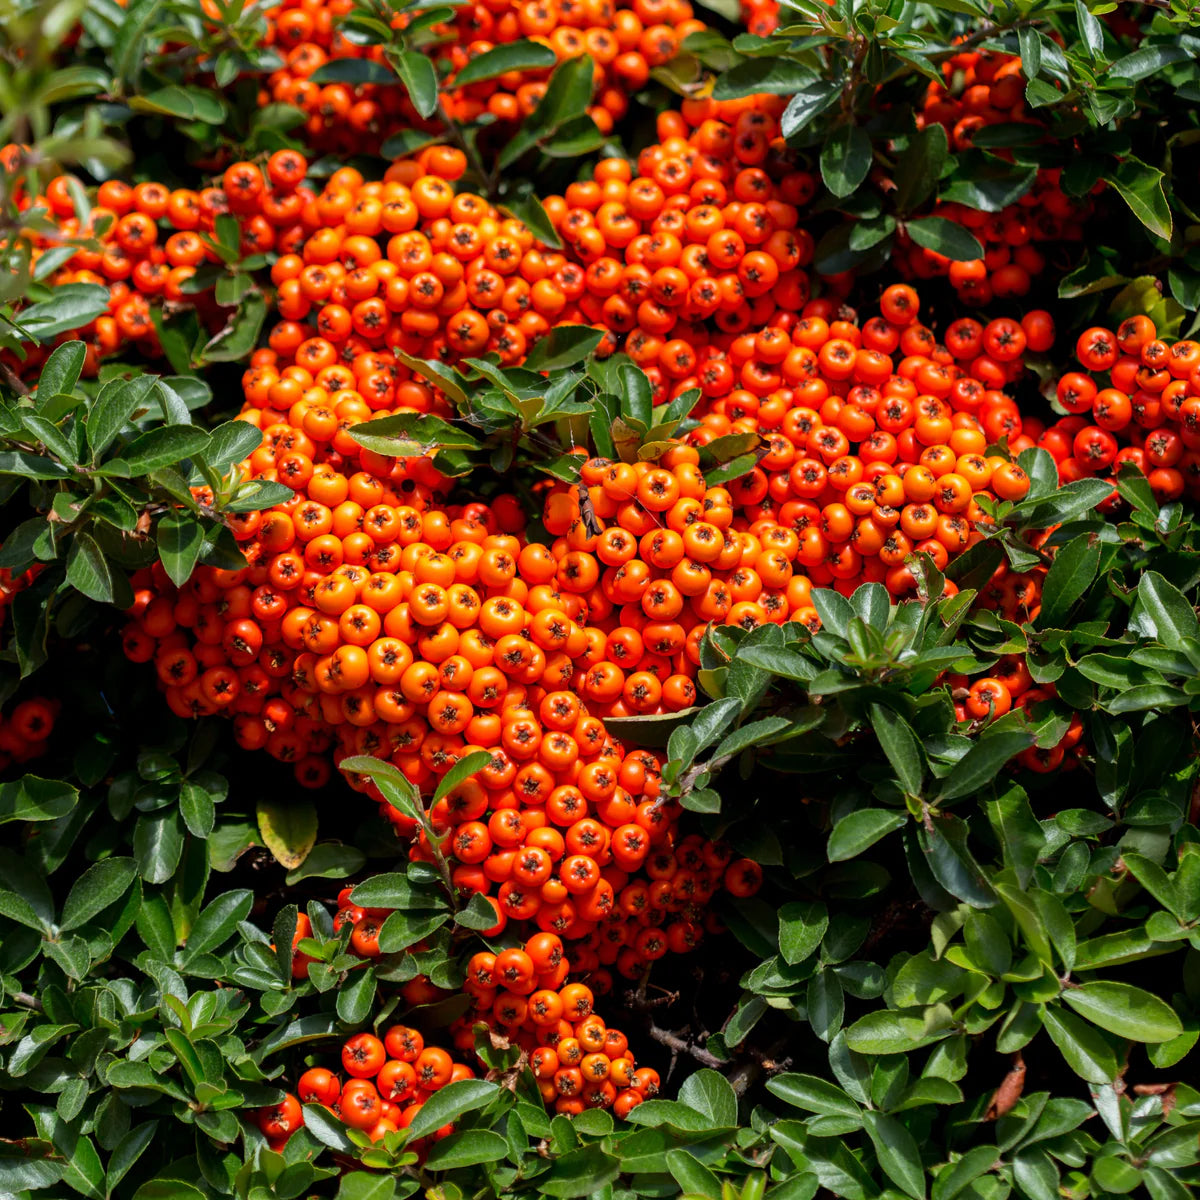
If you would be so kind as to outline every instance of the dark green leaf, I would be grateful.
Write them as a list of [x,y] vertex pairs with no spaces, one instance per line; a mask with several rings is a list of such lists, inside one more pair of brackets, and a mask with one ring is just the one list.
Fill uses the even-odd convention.
[[23,451],[0,451],[0,475],[14,475],[25,479],[56,480],[67,478],[70,473],[68,468],[53,459]]
[[168,576],[177,587],[182,587],[190,577],[199,559],[204,543],[204,529],[197,520],[188,513],[169,511],[159,519],[156,533],[159,557]]
[[605,336],[604,331],[583,325],[560,325],[555,326],[548,335],[537,342],[527,356],[523,365],[526,369],[548,372],[561,370],[581,362],[596,349]]
[[872,1110],[863,1110],[861,1117],[884,1173],[908,1195],[920,1200],[925,1197],[925,1174],[918,1145],[911,1132],[897,1119]]
[[1033,734],[1020,731],[997,732],[982,738],[958,761],[943,782],[938,794],[938,802],[955,799],[981,790],[995,779],[1005,764],[1014,756],[1034,743]]
[[946,218],[932,216],[908,222],[905,227],[909,235],[916,244],[952,260],[962,261],[983,259],[983,248],[978,239],[962,225]]
[[466,1079],[449,1084],[438,1091],[426,1102],[410,1126],[411,1136],[415,1138],[424,1137],[446,1124],[454,1122],[466,1113],[484,1107],[497,1097],[499,1090],[498,1084],[479,1079]]
[[829,862],[837,862],[855,858],[880,839],[905,825],[909,819],[904,812],[879,809],[860,809],[841,818],[835,826],[830,836],[826,852]]
[[177,464],[183,460],[201,455],[209,444],[209,436],[202,430],[192,425],[172,425],[149,430],[135,439],[121,451],[121,458],[127,465],[132,475],[150,473],[163,467]]
[[498,76],[507,72],[546,69],[555,66],[557,60],[553,50],[547,45],[529,40],[523,40],[499,45],[474,57],[455,76],[454,83],[456,87],[462,87]]
[[373,971],[368,968],[351,973],[348,981],[337,988],[336,1010],[340,1019],[352,1025],[357,1025],[366,1020],[369,1015],[376,991],[376,981]]
[[1110,1046],[1096,1030],[1055,1004],[1046,1004],[1040,1010],[1042,1024],[1072,1069],[1087,1082],[1098,1084],[1111,1083],[1116,1077],[1119,1069],[1117,1059]]
[[895,197],[896,209],[900,214],[906,214],[925,201],[936,186],[948,152],[948,140],[945,128],[937,123],[931,123],[924,129],[910,136],[908,149],[899,156],[895,177],[897,188]]
[[866,177],[870,169],[872,158],[872,148],[869,136],[865,130],[857,124],[847,123],[838,127],[823,145],[820,156],[820,169],[824,182],[835,197],[844,198],[854,192]]
[[431,117],[438,107],[438,78],[432,63],[426,55],[416,50],[402,50],[394,56],[393,61],[398,75],[419,115],[424,118]]
[[92,283],[72,283],[56,285],[52,298],[32,305],[21,311],[19,318],[21,328],[40,342],[50,341],[62,334],[83,326],[108,311],[109,295],[107,287]]
[[94,864],[85,871],[72,887],[64,904],[59,926],[63,931],[70,930],[82,925],[122,897],[128,889],[136,874],[134,860],[127,858],[110,858]]
[[701,1113],[711,1121],[714,1128],[735,1127],[737,1123],[738,1110],[736,1094],[725,1076],[712,1069],[701,1069],[690,1076],[679,1088],[679,1102]]
[[1105,178],[1124,200],[1138,220],[1156,237],[1170,239],[1173,226],[1171,211],[1163,188],[1164,174],[1160,169],[1149,166],[1131,155],[1123,159]]
[[920,743],[910,725],[893,709],[874,703],[870,710],[871,725],[894,771],[903,791],[912,796],[921,795],[924,772],[924,761]]
[[1089,536],[1084,535],[1074,539],[1059,549],[1043,583],[1042,608],[1037,623],[1044,628],[1061,628],[1070,611],[1087,590],[1098,573],[1100,558],[1100,544]]
[[56,347],[47,359],[39,376],[37,396],[39,407],[54,396],[73,392],[80,376],[86,355],[86,345],[80,340],[70,340]]
[[321,64],[309,77],[313,83],[322,85],[331,83],[368,84],[390,84],[395,82],[395,75],[381,63],[366,58],[332,58]]
[[136,411],[146,405],[155,383],[154,376],[141,375],[128,380],[122,379],[111,380],[101,388],[87,418],[87,438],[94,458],[98,459],[112,443]]
[[1127,983],[1103,980],[1064,989],[1061,997],[1074,1010],[1102,1028],[1118,1036],[1141,1042],[1165,1042],[1181,1034],[1184,1028],[1174,1009],[1152,994]]
[[802,962],[819,947],[829,924],[828,913],[825,905],[818,901],[795,901],[783,905],[779,911],[779,944],[781,954],[786,962],[793,965]]
[[100,603],[113,603],[117,596],[117,583],[108,559],[95,540],[88,532],[81,531],[74,533],[67,559],[66,579],[75,589],[90,599]]
[[499,1161],[509,1153],[508,1141],[498,1133],[487,1130],[469,1130],[454,1133],[434,1144],[427,1155],[424,1166],[426,1170],[433,1171],[446,1170]]

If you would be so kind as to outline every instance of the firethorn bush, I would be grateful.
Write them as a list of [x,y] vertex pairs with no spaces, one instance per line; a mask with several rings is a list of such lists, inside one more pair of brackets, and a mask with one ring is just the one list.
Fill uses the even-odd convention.
[[532,1197],[909,1200],[1188,1200],[1200,1181],[1200,259],[1197,255],[1200,21],[1179,1],[987,5],[975,0],[482,0],[476,2],[16,0],[0,38],[0,875],[0,1194],[26,1200],[250,1200]]

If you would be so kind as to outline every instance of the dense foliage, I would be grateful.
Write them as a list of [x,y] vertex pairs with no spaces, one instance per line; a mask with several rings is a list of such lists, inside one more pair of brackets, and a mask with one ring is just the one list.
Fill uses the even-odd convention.
[[1183,3],[769,0],[430,3],[21,0],[0,28],[0,617],[0,1194],[36,1198],[706,1197],[716,1200],[1189,1197],[1200,1182],[1200,619],[1200,259],[1197,248],[1200,32]]

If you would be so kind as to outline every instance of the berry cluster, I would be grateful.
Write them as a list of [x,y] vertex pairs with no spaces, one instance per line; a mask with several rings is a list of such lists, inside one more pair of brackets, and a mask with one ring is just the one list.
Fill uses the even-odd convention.
[[[222,262],[214,237],[218,218],[230,213],[237,221],[240,254],[244,257],[291,249],[305,236],[299,214],[312,195],[302,185],[308,167],[303,156],[288,149],[272,154],[264,171],[253,163],[235,163],[226,170],[220,185],[195,191],[147,181],[134,186],[115,179],[100,184],[90,210],[81,218],[75,207],[80,182],[68,176],[56,176],[47,186],[45,196],[25,198],[22,205],[46,205],[59,227],[60,238],[42,240],[34,252],[34,261],[64,241],[78,245],[72,257],[47,276],[49,285],[98,284],[109,289],[108,312],[83,327],[61,334],[58,342],[82,337],[87,346],[84,374],[95,375],[100,359],[129,346],[151,359],[162,355],[151,308],[193,306],[212,332],[220,328],[224,318],[211,284],[195,277],[205,265]],[[29,346],[23,360],[4,352],[4,361],[18,374],[31,379],[54,346]],[[10,167],[15,146],[0,151],[0,158]]]
[[[1033,188],[999,212],[989,213],[952,203],[934,204],[931,214],[957,222],[973,233],[986,251],[982,259],[954,262],[932,250],[916,245],[905,234],[899,238],[893,260],[917,278],[946,276],[964,302],[981,307],[995,298],[1023,297],[1046,266],[1045,247],[1081,242],[1083,221],[1089,214],[1090,202],[1063,193],[1059,168],[1040,168]],[[1026,107],[1021,58],[993,51],[963,51],[948,58],[943,65],[944,83],[929,82],[917,121],[921,129],[935,123],[944,126],[952,150],[968,150],[979,131],[995,124],[1025,124],[1037,130],[1042,126]]]
[[1114,477],[1123,466],[1130,465],[1145,475],[1156,499],[1162,504],[1185,495],[1200,499],[1200,343],[1191,340],[1167,341],[1158,337],[1155,325],[1147,316],[1134,316],[1123,322],[1115,332],[1099,326],[1086,330],[1077,340],[1076,355],[1083,370],[1062,374],[1056,385],[1057,400],[1069,414],[1049,427],[1037,442],[1055,458],[1062,482],[1089,476]]
[[[457,76],[472,60],[496,48],[519,41],[532,41],[550,48],[558,63],[585,55],[593,63],[593,103],[586,112],[605,135],[626,113],[630,97],[648,82],[651,70],[672,60],[689,33],[705,29],[687,0],[490,0],[460,7],[453,20],[431,27],[445,44],[432,53],[442,79],[441,108],[447,118],[466,123],[482,118],[506,132],[538,106],[553,67],[517,70],[458,86]],[[345,38],[337,28],[338,18],[352,9],[347,0],[291,1],[267,12],[269,41],[284,55],[284,66],[267,78],[259,103],[290,103],[306,112],[305,139],[314,149],[371,152],[397,130],[438,131],[439,119],[422,120],[403,89],[395,84],[315,82],[312,77],[325,64],[353,58],[386,65],[382,45],[362,46]],[[395,15],[392,27],[403,30],[411,21],[411,12]]]
[[[460,151],[440,145],[390,167],[381,182],[365,182],[357,170],[343,167],[330,177],[322,193],[300,214],[307,236],[296,252],[281,256],[271,268],[281,320],[270,333],[269,345],[276,353],[270,369],[298,368],[298,382],[346,369],[339,360],[369,361],[362,352],[398,350],[413,356],[451,360],[494,351],[504,363],[520,362],[531,343],[556,324],[584,321],[578,302],[584,293],[583,271],[562,254],[545,250],[521,221],[503,217],[479,195],[455,191],[451,181],[461,177],[467,162]],[[363,397],[374,410],[395,405],[422,406],[399,398],[375,370]]]
[[[516,1066],[531,1068],[544,1101],[562,1114],[573,1115],[590,1108],[611,1108],[620,1117],[659,1091],[659,1075],[651,1068],[637,1068],[625,1034],[606,1024],[594,1010],[595,993],[612,987],[606,972],[594,970],[599,956],[586,950],[569,961],[559,936],[543,930],[521,944],[498,952],[480,951],[469,957],[463,989],[472,1001],[472,1012],[455,1020],[449,1030],[454,1053],[475,1061],[479,1031],[490,1032],[522,1052]],[[256,1123],[277,1149],[303,1124],[302,1103],[321,1103],[353,1128],[364,1130],[373,1142],[411,1124],[429,1097],[447,1084],[475,1076],[473,1067],[455,1061],[447,1050],[427,1044],[418,1029],[395,1024],[379,1037],[365,1031],[351,1036],[343,1045],[340,1063],[346,1079],[323,1067],[311,1067],[299,1077],[297,1095],[287,1094],[281,1102],[255,1112]],[[351,889],[343,890],[333,928],[352,927],[348,949],[366,959],[378,956],[378,929],[392,910],[359,908],[352,903]],[[409,1002],[427,1002],[447,995],[420,977],[404,986]],[[312,932],[307,917],[299,916],[294,940],[298,944]],[[297,952],[292,971],[302,979],[307,969],[307,957]],[[593,985],[570,981],[570,975],[593,971]],[[447,1125],[429,1136],[432,1142],[454,1131]],[[424,1139],[410,1148],[423,1152]]]
[[[643,150],[634,166],[619,157],[600,160],[591,179],[570,185],[562,197],[550,196],[543,203],[563,242],[578,262],[577,304],[584,320],[623,338],[625,351],[642,367],[660,392],[680,393],[695,385],[698,365],[708,358],[723,357],[734,334],[763,328],[776,313],[800,311],[811,297],[811,281],[806,270],[815,249],[811,236],[799,227],[800,209],[813,197],[817,183],[810,173],[794,168],[777,128],[781,97],[765,96],[727,102],[691,100],[658,118],[659,142]],[[714,380],[705,394],[715,397],[723,394]]]

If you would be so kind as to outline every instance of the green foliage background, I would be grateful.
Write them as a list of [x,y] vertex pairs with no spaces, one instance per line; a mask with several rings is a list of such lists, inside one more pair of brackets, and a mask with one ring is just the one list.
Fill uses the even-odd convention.
[[[662,963],[647,982],[608,1002],[642,1059],[671,1071],[667,1093],[618,1122],[604,1112],[550,1118],[508,1051],[483,1047],[495,1078],[454,1084],[427,1106],[429,1129],[454,1119],[460,1129],[419,1166],[401,1134],[374,1148],[310,1107],[306,1128],[276,1155],[245,1115],[347,1034],[397,1013],[396,985],[422,972],[452,988],[478,939],[480,913],[456,907],[433,869],[411,865],[379,820],[354,814],[336,786],[314,803],[230,743],[220,722],[188,726],[164,714],[146,670],[126,663],[117,646],[128,569],[160,559],[173,579],[238,559],[220,516],[276,503],[274,488],[228,477],[256,432],[228,420],[239,371],[267,317],[261,261],[240,259],[227,236],[218,293],[231,321],[214,340],[187,313],[163,323],[164,374],[124,361],[83,382],[80,344],[62,345],[45,366],[36,400],[6,376],[0,406],[1,566],[47,568],[13,604],[0,695],[53,692],[66,706],[50,759],[0,789],[0,1193],[22,1197],[264,1197],[675,1196],[924,1200],[1191,1195],[1200,1172],[1200,795],[1195,718],[1200,705],[1200,551],[1195,513],[1180,502],[1160,507],[1137,475],[1122,479],[1120,507],[1098,514],[1105,487],[1086,480],[1060,489],[1044,451],[1021,456],[1035,487],[1020,505],[997,505],[989,539],[953,565],[957,596],[926,562],[919,602],[892,607],[882,587],[815,594],[824,629],[723,630],[705,647],[704,686],[714,699],[691,723],[639,731],[667,744],[666,782],[696,825],[767,867],[763,894],[725,909],[721,953]],[[1062,166],[1069,195],[1107,183],[1103,222],[1067,275],[1042,281],[1061,328],[1151,310],[1161,330],[1190,330],[1200,296],[1196,217],[1200,39],[1183,4],[825,3],[789,0],[782,30],[759,39],[716,17],[657,78],[612,140],[580,127],[591,67],[566,64],[548,98],[502,155],[490,152],[484,127],[452,130],[472,155],[471,183],[549,233],[528,181],[569,182],[583,153],[648,141],[647,113],[714,71],[719,98],[768,91],[791,96],[783,131],[820,173],[818,266],[860,272],[865,303],[900,230],[955,258],[977,254],[925,211],[932,192],[992,212],[1028,186],[1035,166]],[[183,179],[195,164],[292,145],[297,113],[253,106],[257,77],[277,67],[258,9],[233,0],[215,32],[193,0],[18,4],[0,31],[0,141],[27,141],[24,181],[59,170]],[[373,432],[439,444],[449,473],[531,464],[534,429],[587,413],[600,440],[618,417],[638,438],[687,411],[654,411],[637,381],[585,360],[592,345],[566,338],[540,352],[557,379],[551,395],[515,371],[475,380],[471,407],[519,426],[519,438],[409,423]],[[998,130],[965,153],[912,122],[915,97],[960,39],[1021,54],[1048,137]],[[13,206],[17,178],[4,179],[0,345],[51,340],[104,309],[102,289],[45,287],[23,231],[47,222]],[[1004,655],[1023,655],[1036,683],[1055,682],[1058,697],[964,735],[940,673],[981,669]],[[437,53],[416,25],[399,38],[367,3],[349,18],[363,38],[388,41],[387,58],[422,113],[436,112]],[[326,903],[349,878],[364,902],[401,908],[381,960],[366,969],[333,931]],[[1055,549],[1038,620],[1020,625],[969,603],[1001,560],[1024,570]],[[1041,778],[1005,765],[1027,745],[1054,746],[1079,712],[1093,753],[1085,769]],[[300,909],[313,923],[309,978],[292,981],[290,943]],[[1131,12],[1144,34],[1135,49],[1102,18]],[[432,1030],[455,1014],[434,1009],[410,1017]],[[1057,524],[1041,552],[1020,535]],[[191,498],[196,483],[213,487],[211,506]],[[393,137],[389,155],[424,140]],[[415,798],[383,779],[402,808]]]

